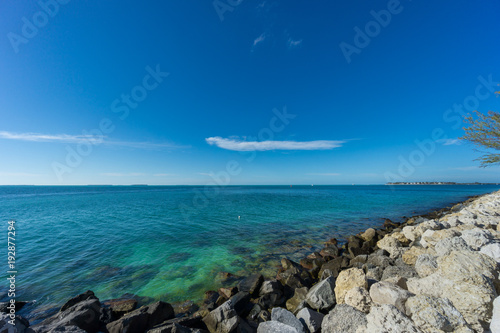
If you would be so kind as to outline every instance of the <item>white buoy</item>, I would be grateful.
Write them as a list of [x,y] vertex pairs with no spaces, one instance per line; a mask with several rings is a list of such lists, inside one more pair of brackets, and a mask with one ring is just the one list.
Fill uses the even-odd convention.
[[238,220],[240,220],[240,216],[238,216]]

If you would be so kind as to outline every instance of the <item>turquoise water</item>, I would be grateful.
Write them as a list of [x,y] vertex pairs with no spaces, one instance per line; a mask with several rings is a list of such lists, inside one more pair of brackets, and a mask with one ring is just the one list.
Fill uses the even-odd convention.
[[[383,217],[397,220],[466,199],[470,196],[499,190],[500,186],[390,186],[236,186],[212,188],[181,186],[66,186],[62,187],[0,186],[0,218],[5,235],[0,242],[7,272],[7,221],[13,218],[16,222],[18,300],[37,300],[30,310],[59,305],[69,298],[88,289],[93,290],[101,300],[119,297],[126,293],[173,302],[200,299],[205,290],[216,288],[220,283],[218,273],[223,271],[241,275],[254,271],[262,271],[265,275],[272,276],[282,256],[299,258],[320,247],[322,242],[332,237],[342,237],[383,223]],[[0,285],[0,300],[6,298],[7,282]]]

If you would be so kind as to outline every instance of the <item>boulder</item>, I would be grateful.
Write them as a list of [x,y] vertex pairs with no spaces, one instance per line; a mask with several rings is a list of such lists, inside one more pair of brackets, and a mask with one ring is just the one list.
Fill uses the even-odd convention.
[[473,332],[468,326],[462,315],[447,298],[438,298],[429,296],[417,295],[409,298],[406,303],[406,313],[420,329],[426,332],[454,332],[458,331],[463,333],[468,332]]
[[415,269],[419,276],[421,277],[425,277],[432,274],[436,271],[438,267],[437,262],[435,257],[429,254],[423,254],[418,257],[418,258],[415,264]]
[[394,277],[400,277],[404,278],[409,279],[413,277],[417,277],[418,275],[414,267],[407,265],[400,265],[398,266],[390,266],[385,269],[382,275],[382,280],[387,280]]
[[386,304],[379,306],[373,306],[370,312],[366,317],[366,326],[358,328],[357,333],[385,333],[389,332],[400,333],[421,333],[421,332],[410,319],[393,305]]
[[174,318],[175,314],[172,306],[168,303],[159,301],[135,310],[125,315],[119,319],[106,325],[107,330],[111,333],[132,332],[142,332],[152,328],[157,325],[167,320]]
[[203,320],[206,325],[208,329],[211,333],[230,333],[234,331],[237,327],[241,319],[236,312],[234,308],[231,299],[223,304],[219,307],[209,313]]
[[375,229],[371,228],[369,228],[364,232],[360,234],[360,238],[367,242],[371,241],[376,235],[376,233]]
[[97,299],[93,291],[88,290],[84,293],[76,296],[69,300],[61,307],[60,312],[62,312],[80,302],[90,299]]
[[317,333],[321,331],[321,326],[325,315],[321,313],[312,310],[308,308],[304,308],[297,313],[297,317],[300,321],[307,329],[309,333]]
[[377,303],[381,305],[386,304],[394,305],[397,309],[404,313],[405,311],[405,303],[408,298],[413,295],[413,294],[408,291],[386,281],[376,283],[370,287],[370,296],[373,302]]
[[461,236],[470,247],[474,250],[478,250],[483,246],[489,243],[490,243],[493,238],[493,236],[490,231],[485,230],[478,228],[473,228],[475,229],[467,230],[463,231]]
[[328,245],[320,251],[320,255],[323,257],[333,257],[333,258],[337,257],[339,253],[339,249],[334,245]]
[[257,333],[298,333],[296,329],[288,325],[275,321],[267,321],[259,324],[257,331]]
[[491,333],[500,333],[500,296],[494,299],[493,306],[492,317],[490,325],[490,329]]
[[348,291],[353,288],[358,287],[362,287],[368,290],[368,282],[365,274],[362,269],[356,268],[353,268],[342,271],[337,278],[335,285],[334,293],[338,304],[343,304],[345,301],[345,296]]
[[259,292],[260,297],[261,296],[273,293],[278,294],[283,293],[283,286],[279,281],[275,280],[271,280],[269,281],[265,281],[263,282]]
[[[374,253],[369,255],[366,261],[367,264],[370,264],[381,268],[382,270],[389,266],[390,266],[394,264],[394,260],[385,255],[378,253]],[[383,250],[380,251],[384,252],[388,254],[388,253]]]
[[304,326],[300,320],[296,317],[289,311],[285,309],[278,307],[277,308],[273,308],[271,314],[271,320],[279,322],[292,327],[295,328],[298,333],[306,333],[305,327]]
[[491,243],[484,246],[480,249],[480,252],[492,258],[499,263],[500,263],[500,244],[498,243]]
[[309,289],[306,287],[302,288],[298,288],[294,290],[294,294],[292,298],[288,299],[286,302],[286,308],[293,313],[297,313],[300,310],[307,304],[306,299]]
[[413,242],[414,241],[419,237],[421,236],[421,233],[418,233],[416,230],[416,226],[406,226],[402,228],[402,232],[405,237],[409,240]]
[[245,278],[241,281],[239,282],[238,287],[238,291],[248,292],[249,293],[253,296],[257,295],[264,280],[263,276],[261,274],[255,273]]
[[401,243],[395,238],[394,238],[390,235],[386,235],[385,237],[377,242],[377,246],[381,249],[385,250],[389,253],[391,258],[395,258],[399,256],[404,250]]
[[[24,318],[16,314],[14,321],[14,326],[9,322],[13,319],[6,313],[0,312],[0,332],[5,333],[25,333],[34,332],[29,328],[29,321]],[[79,331],[73,331],[79,333],[85,333],[85,331],[75,327]]]
[[111,312],[111,316],[112,320],[118,319],[124,315],[136,309],[137,305],[137,300],[132,298],[125,299],[126,298],[114,299],[107,300],[102,302],[102,308],[109,308]]
[[230,299],[233,308],[239,316],[244,317],[246,317],[252,309],[253,305],[254,304],[250,303],[251,295],[247,292],[240,291]]
[[331,276],[335,278],[337,277],[340,271],[344,268],[348,267],[349,263],[348,259],[343,256],[332,259],[324,264],[323,264],[319,272],[318,276],[322,279]]
[[228,299],[235,295],[238,291],[238,288],[236,287],[232,287],[228,288],[220,287],[218,291],[219,295],[225,297],[223,298]]
[[435,244],[435,250],[437,255],[440,256],[448,255],[452,251],[462,251],[471,250],[471,249],[467,244],[463,238],[458,236],[457,236],[449,238],[445,238],[439,241]]
[[328,277],[328,278],[319,282],[314,286],[310,289],[306,296],[306,301],[308,305],[312,308],[316,310],[328,310],[335,305],[335,295],[334,291],[335,279],[332,277]]
[[368,313],[373,303],[369,293],[364,287],[355,287],[346,292],[344,300],[346,304],[351,306],[364,313]]
[[356,333],[356,330],[367,323],[366,314],[346,304],[339,304],[324,317],[323,321],[321,326],[322,332],[335,333]]

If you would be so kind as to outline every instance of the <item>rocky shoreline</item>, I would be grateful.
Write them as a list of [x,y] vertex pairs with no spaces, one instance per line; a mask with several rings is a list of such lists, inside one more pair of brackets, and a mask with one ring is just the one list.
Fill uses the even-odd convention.
[[378,332],[500,332],[500,282],[499,278],[500,246],[500,190],[424,216],[410,218],[402,224],[387,220],[380,229],[370,228],[357,235],[348,237],[346,243],[341,245],[336,239],[328,240],[321,251],[312,253],[298,262],[283,258],[275,279],[266,279],[260,274],[253,274],[243,279],[236,279],[228,273],[225,277],[228,281],[234,280],[234,285],[214,291],[206,291],[203,303],[198,305],[189,302],[175,306],[161,301],[137,308],[137,300],[130,298],[101,301],[90,290],[73,298],[64,304],[56,314],[31,327],[26,319],[17,315],[14,330],[9,330],[8,313],[0,313],[0,332],[144,332],[155,333],[178,332],[242,333],[251,332],[265,333],[278,332],[290,333],[347,332],[359,333]]

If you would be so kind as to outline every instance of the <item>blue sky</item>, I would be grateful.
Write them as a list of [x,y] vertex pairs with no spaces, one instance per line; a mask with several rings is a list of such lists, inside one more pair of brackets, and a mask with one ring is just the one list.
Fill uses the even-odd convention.
[[390,180],[411,181],[470,181],[499,182],[500,167],[480,169],[474,159],[480,156],[471,146],[455,140],[463,134],[460,112],[500,110],[498,98],[493,94],[500,79],[498,56],[500,51],[499,1],[445,1],[433,3],[418,1],[354,1],[244,0],[136,2],[128,1],[83,2],[62,0],[23,1],[7,0],[0,2],[0,155],[0,184],[297,184],[380,184]]

